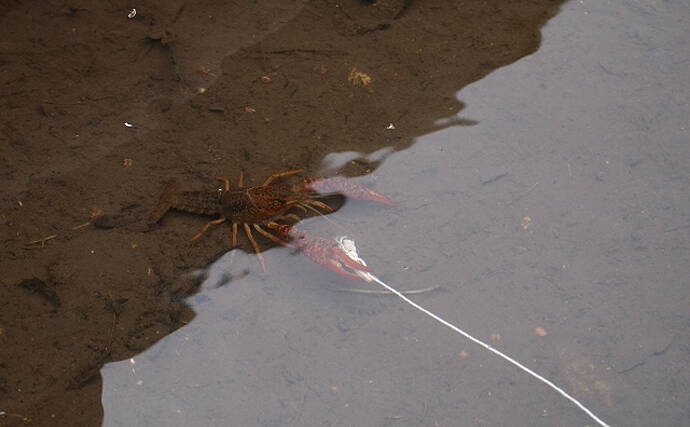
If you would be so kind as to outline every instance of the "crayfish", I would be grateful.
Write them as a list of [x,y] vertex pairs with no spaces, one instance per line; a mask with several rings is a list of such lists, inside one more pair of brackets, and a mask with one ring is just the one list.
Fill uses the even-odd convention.
[[232,223],[232,248],[236,247],[238,228],[241,224],[260,262],[262,269],[266,273],[265,263],[252,233],[252,229],[275,243],[294,248],[315,262],[347,278],[356,279],[360,277],[350,271],[369,271],[367,266],[351,259],[334,241],[319,237],[312,237],[294,225],[302,219],[293,212],[298,209],[304,212],[311,211],[322,216],[333,211],[332,207],[317,199],[335,194],[339,194],[356,199],[372,201],[395,206],[389,199],[365,187],[342,178],[304,179],[293,185],[272,184],[278,179],[303,172],[303,168],[272,174],[261,186],[243,187],[243,172],[239,176],[237,189],[231,189],[230,179],[223,177],[215,177],[224,183],[224,188],[214,191],[183,191],[178,181],[173,181],[165,187],[155,208],[151,211],[148,222],[150,226],[156,223],[171,209],[190,213],[218,217],[209,222],[191,240],[197,240],[212,226],[228,221]]

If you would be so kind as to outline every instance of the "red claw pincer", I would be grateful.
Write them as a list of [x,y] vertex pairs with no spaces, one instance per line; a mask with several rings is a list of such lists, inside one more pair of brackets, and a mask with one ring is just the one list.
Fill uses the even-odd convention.
[[298,229],[292,225],[286,225],[271,223],[266,227],[275,231],[283,238],[289,240],[289,243],[283,243],[287,246],[293,247],[313,261],[348,279],[363,280],[357,273],[358,271],[363,272],[370,272],[370,269],[365,265],[353,259],[339,246],[337,242],[321,237],[310,237],[305,231]]
[[363,280],[360,276],[356,274],[357,271],[370,272],[370,270],[367,266],[356,261],[349,257],[339,246],[335,241],[319,237],[314,238],[309,238],[303,246],[298,250],[313,261],[325,267],[346,278]]
[[301,191],[310,192],[317,192],[326,194],[331,193],[339,193],[351,198],[359,200],[371,201],[397,207],[397,204],[386,197],[368,188],[341,177],[334,177],[332,178],[324,178],[320,179],[310,178],[304,180],[301,184]]

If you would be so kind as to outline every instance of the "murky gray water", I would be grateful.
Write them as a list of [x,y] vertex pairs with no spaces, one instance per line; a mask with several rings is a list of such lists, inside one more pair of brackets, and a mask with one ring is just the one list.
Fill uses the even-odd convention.
[[[441,287],[412,299],[505,352],[560,385],[611,425],[689,425],[690,289],[690,193],[688,113],[688,53],[690,14],[685,1],[680,1],[571,2],[546,26],[541,50],[462,90],[457,97],[468,106],[459,115],[479,124],[448,129],[420,138],[410,149],[390,155],[373,175],[358,181],[399,202],[398,209],[351,200],[331,218],[349,230],[363,256],[378,276],[399,289]],[[347,281],[283,248],[264,253],[270,274],[261,276],[255,257],[237,252],[232,270],[249,272],[218,288],[214,277],[189,301],[199,315],[190,323],[133,360],[109,364],[102,369],[104,425],[593,425],[585,414],[547,387],[391,297],[341,292],[343,287],[376,288]],[[314,233],[332,236],[340,231],[318,218],[309,224]]]

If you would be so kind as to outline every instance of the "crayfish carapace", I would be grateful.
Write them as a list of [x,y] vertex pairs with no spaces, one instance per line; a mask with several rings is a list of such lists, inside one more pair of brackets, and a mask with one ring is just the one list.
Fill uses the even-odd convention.
[[297,169],[271,175],[261,186],[243,187],[243,173],[240,172],[237,189],[231,189],[229,178],[215,177],[224,183],[224,188],[216,191],[183,191],[178,181],[174,181],[167,185],[162,193],[158,205],[150,212],[149,225],[157,223],[170,209],[208,216],[218,216],[207,224],[191,240],[196,240],[212,226],[228,221],[232,223],[232,248],[237,247],[237,227],[241,224],[258,258],[264,272],[266,271],[265,264],[257,243],[252,234],[252,229],[274,242],[286,246],[293,247],[315,262],[345,277],[358,278],[352,271],[370,271],[366,266],[350,259],[333,241],[320,237],[311,237],[294,225],[302,219],[294,213],[295,208],[304,212],[311,211],[321,216],[331,212],[332,208],[317,199],[338,193],[355,199],[372,201],[395,206],[389,199],[365,187],[342,178],[305,179],[292,186],[272,184],[275,180],[300,173],[304,169]]

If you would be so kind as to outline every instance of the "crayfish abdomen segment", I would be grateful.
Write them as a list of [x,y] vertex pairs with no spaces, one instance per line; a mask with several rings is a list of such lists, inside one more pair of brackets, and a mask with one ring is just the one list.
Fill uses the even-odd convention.
[[149,225],[157,222],[171,209],[196,214],[212,216],[221,213],[221,204],[222,193],[218,191],[214,192],[181,191],[179,181],[173,181],[166,186],[161,195],[158,203],[151,212],[148,221]]
[[212,192],[190,191],[184,191],[179,193],[173,198],[171,207],[176,210],[202,215],[212,216],[220,213],[221,201],[222,193],[219,191]]

